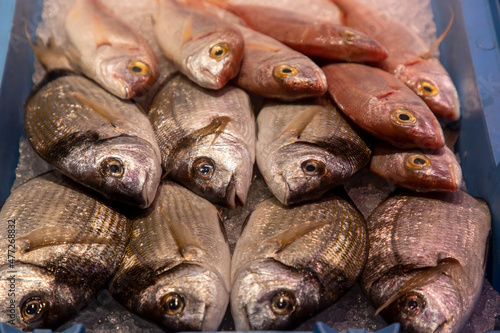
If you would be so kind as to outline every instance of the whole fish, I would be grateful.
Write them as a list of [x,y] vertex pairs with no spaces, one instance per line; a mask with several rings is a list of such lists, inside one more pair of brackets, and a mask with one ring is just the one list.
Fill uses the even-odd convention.
[[343,11],[343,23],[366,34],[386,47],[388,51],[388,57],[375,65],[393,74],[424,100],[424,101],[439,119],[454,121],[460,119],[460,105],[456,89],[448,73],[436,57],[432,56],[432,52],[446,33],[431,47],[425,44],[420,37],[405,25],[394,19],[353,0],[331,0]]
[[404,148],[418,147],[436,149],[443,147],[445,143],[444,135],[439,122],[429,108],[417,96],[395,77],[391,74],[379,69],[359,64],[333,64],[322,67],[329,85],[328,89],[330,94],[342,111],[354,122],[360,127],[379,139],[386,141],[397,147]]
[[370,170],[379,176],[395,184],[400,187],[420,192],[439,191],[445,191],[454,192],[460,189],[462,182],[462,173],[461,168],[453,152],[446,146],[440,149],[432,150],[410,149],[402,150],[380,142],[375,144],[372,158],[370,162]]
[[232,208],[245,204],[251,180],[255,158],[255,120],[249,97],[243,90],[229,85],[217,91],[201,88],[183,75],[177,75],[159,91],[152,104],[149,116],[159,142],[162,158],[162,164],[165,174],[211,201],[224,204]]
[[415,332],[458,332],[471,314],[481,292],[486,262],[486,253],[491,221],[490,213],[486,203],[478,200],[463,191],[458,191],[453,193],[437,192],[430,194],[403,193],[390,198],[377,207],[368,219],[369,255],[360,283],[365,293],[386,319],[400,323],[402,331]]
[[113,296],[129,309],[141,316],[159,324],[171,331],[216,331],[220,325],[229,301],[230,265],[230,253],[228,244],[221,228],[217,209],[207,201],[174,182],[166,181],[161,186],[157,202],[150,214],[133,220],[133,232],[127,247],[125,256],[109,287]]
[[100,193],[109,200],[116,200],[144,208],[150,205],[154,198],[161,178],[161,155],[155,135],[147,116],[132,102],[121,100],[107,92],[91,80],[65,71],[56,71],[49,74],[32,92],[25,104],[25,117],[24,122],[27,139],[38,155],[51,164],[58,170],[78,182]]
[[261,331],[291,329],[303,320],[328,307],[350,289],[363,269],[367,254],[365,220],[352,203],[335,194],[329,194],[320,200],[314,202],[293,207],[286,207],[280,204],[276,198],[266,200],[259,204],[252,213],[235,247],[231,265],[231,311],[237,331],[257,330]]
[[238,74],[243,56],[244,39],[240,31],[229,24],[200,9],[182,5],[173,0],[160,0],[154,26],[155,35],[165,57],[173,63],[182,73],[201,86],[210,89],[219,89]]
[[87,76],[97,82],[107,90],[122,99],[129,99],[142,94],[155,83],[159,75],[159,67],[157,59],[146,39],[115,15],[112,11],[97,0],[77,0],[67,15],[64,24],[68,44],[65,49],[65,53],[70,61]]
[[97,293],[111,277],[123,257],[128,232],[127,225],[127,218],[105,202],[94,198],[82,187],[63,176],[53,171],[35,178],[22,185],[12,192],[0,211],[0,220],[4,231],[0,237],[0,253],[4,259],[0,269],[0,279],[3,291],[0,296],[4,308],[0,313],[0,321],[29,332],[36,328],[55,328],[78,313],[81,309],[96,297]]
[[345,120],[343,115],[333,106],[328,98],[321,97],[287,104],[269,101],[264,105],[257,118],[258,135],[256,148],[257,164],[269,188],[282,204],[289,205],[303,201],[316,199],[332,188],[340,185],[366,165],[370,161],[371,151],[353,127]]

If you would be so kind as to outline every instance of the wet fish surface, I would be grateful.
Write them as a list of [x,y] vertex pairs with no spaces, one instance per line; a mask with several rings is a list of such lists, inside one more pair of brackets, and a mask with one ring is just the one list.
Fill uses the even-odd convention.
[[36,328],[55,328],[75,315],[96,297],[97,293],[111,277],[118,266],[123,256],[128,233],[126,217],[107,202],[93,198],[85,188],[56,172],[49,172],[33,179],[22,185],[12,192],[0,211],[0,220],[5,231],[0,237],[1,247],[0,252],[5,260],[0,267],[0,278],[3,286],[0,298],[6,309],[0,312],[0,320],[17,328],[30,331]]
[[282,206],[276,198],[266,200],[259,204],[251,215],[234,250],[231,268],[231,311],[237,331],[260,330],[258,331],[290,329],[296,326],[305,319],[326,308],[339,298],[353,285],[363,269],[367,253],[365,222],[362,216],[352,203],[335,194],[329,194],[316,202],[290,207]]
[[345,63],[328,65],[323,68],[329,84],[328,91],[342,111],[356,124],[374,136],[397,147],[404,148],[418,147],[436,149],[443,147],[445,143],[444,135],[438,120],[426,105],[417,96],[395,77],[391,74],[379,69],[359,64],[350,64]]
[[161,156],[154,132],[148,119],[138,107],[131,102],[118,99],[87,78],[66,72],[51,72],[39,86],[35,88],[25,104],[25,117],[24,122],[26,134],[29,142],[36,152],[58,170],[76,181],[100,193],[108,199],[120,201],[143,208],[149,206],[154,199],[161,176]]
[[255,119],[249,97],[245,91],[231,85],[216,91],[202,88],[182,75],[178,75],[166,84],[154,99],[149,115],[161,149],[163,169],[169,177],[181,183],[210,201],[223,204],[233,208],[237,205],[244,205],[251,180],[255,158]]
[[370,248],[366,267],[362,275],[360,284],[367,296],[387,320],[401,323],[401,329],[410,332],[458,332],[467,320],[472,312],[480,294],[484,277],[487,247],[491,224],[491,217],[487,204],[462,191],[452,193],[438,192],[430,194],[420,194],[407,192],[391,197],[375,209],[367,221]]
[[230,253],[228,244],[222,231],[217,209],[207,201],[174,182],[168,181],[162,183],[156,205],[150,214],[133,220],[133,232],[127,247],[125,257],[111,283],[109,289],[113,296],[125,306],[142,317],[157,323],[171,331],[216,331],[220,325],[229,301],[230,275]]
[[267,101],[257,117],[258,136],[257,141],[257,164],[270,189],[282,204],[289,205],[306,200],[315,200],[329,190],[340,185],[366,165],[370,161],[371,150],[360,136],[359,129],[355,129],[333,105],[327,97],[312,99],[307,99],[293,103],[287,103],[272,101]]

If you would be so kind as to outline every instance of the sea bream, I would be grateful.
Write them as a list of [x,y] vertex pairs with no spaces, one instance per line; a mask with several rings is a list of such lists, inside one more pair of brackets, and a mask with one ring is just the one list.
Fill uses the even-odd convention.
[[335,108],[328,97],[306,99],[291,103],[267,101],[264,105],[257,118],[258,135],[256,148],[257,163],[260,171],[270,189],[282,204],[289,205],[308,200],[315,200],[329,190],[340,185],[364,167],[370,161],[371,151],[360,135],[361,131],[347,121],[342,113]]
[[156,81],[159,75],[159,67],[157,58],[146,39],[118,17],[108,8],[97,0],[76,0],[74,5],[67,14],[64,24],[65,32],[67,36],[67,45],[61,46],[61,50],[76,68],[90,78],[94,80],[107,90],[122,99],[130,99],[136,96],[144,94]]
[[170,331],[216,331],[220,325],[229,301],[230,275],[230,254],[229,247],[220,223],[217,209],[211,203],[178,184],[167,180],[161,186],[157,201],[149,214],[133,219],[133,231],[126,249],[126,255],[108,288],[115,298],[133,312],[164,327]]
[[237,331],[257,330],[262,331],[292,329],[304,320],[325,309],[338,299],[352,287],[364,266],[367,254],[366,230],[364,218],[350,201],[337,194],[330,193],[315,202],[290,207],[282,206],[276,198],[266,200],[259,204],[251,214],[234,251],[231,266],[231,312]]
[[64,322],[74,316],[96,297],[97,293],[111,277],[118,266],[123,256],[128,233],[127,218],[107,202],[93,198],[88,190],[55,171],[51,171],[25,183],[12,192],[0,211],[0,220],[4,231],[0,236],[0,253],[4,259],[0,268],[0,279],[2,286],[0,298],[5,307],[0,313],[0,321],[26,331],[31,331],[36,328],[55,329]]
[[375,209],[368,219],[369,256],[361,278],[360,284],[365,293],[385,319],[391,322],[400,322],[402,330],[409,332],[459,332],[473,311],[482,289],[491,222],[490,212],[486,203],[471,196],[463,191],[452,192],[440,192],[421,194],[407,192],[392,196]]
[[245,204],[251,180],[255,158],[255,120],[249,95],[244,91],[230,84],[218,90],[204,89],[183,75],[178,75],[161,88],[154,100],[150,110],[149,116],[159,142],[162,158],[162,165],[166,175],[211,201],[234,208]]
[[38,155],[51,164],[58,170],[78,182],[100,193],[107,198],[144,208],[150,205],[154,198],[161,178],[161,156],[154,132],[146,115],[133,103],[115,97],[87,78],[64,70],[50,72],[40,84],[35,87],[25,103],[24,125],[28,141]]

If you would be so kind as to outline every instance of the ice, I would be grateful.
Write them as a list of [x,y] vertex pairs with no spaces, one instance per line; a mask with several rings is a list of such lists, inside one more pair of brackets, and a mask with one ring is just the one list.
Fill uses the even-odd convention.
[[24,183],[37,176],[53,169],[51,165],[38,156],[29,143],[26,137],[21,137],[19,144],[19,151],[20,155],[17,167],[15,172],[16,178],[14,183],[11,190],[13,190]]

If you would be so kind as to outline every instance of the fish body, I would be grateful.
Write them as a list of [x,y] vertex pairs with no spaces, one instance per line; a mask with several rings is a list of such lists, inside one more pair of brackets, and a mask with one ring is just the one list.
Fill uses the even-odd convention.
[[347,0],[331,0],[343,11],[343,23],[366,34],[386,47],[388,51],[388,55],[386,59],[376,63],[377,66],[393,74],[424,100],[424,101],[439,119],[454,121],[460,119],[460,104],[457,91],[449,75],[438,59],[429,54],[431,48],[423,42],[419,36],[403,24],[392,18],[355,1]]
[[261,331],[291,329],[305,319],[326,308],[343,295],[355,282],[363,268],[367,253],[365,222],[362,216],[350,202],[335,194],[329,194],[318,201],[293,207],[287,207],[280,204],[276,198],[266,200],[259,204],[251,214],[234,251],[231,266],[232,287],[231,292],[231,311],[237,331],[257,330]]
[[154,26],[155,36],[166,58],[171,61],[182,73],[201,86],[210,89],[220,89],[231,79],[235,77],[239,71],[243,55],[244,40],[239,30],[210,14],[197,8],[182,5],[173,0],[160,0]]
[[430,194],[402,193],[388,199],[375,209],[367,221],[370,248],[367,263],[361,279],[360,284],[367,296],[387,320],[399,322],[402,330],[410,332],[458,332],[472,312],[480,294],[484,277],[488,238],[491,222],[490,212],[485,202],[477,200],[462,190],[453,193],[437,192]]
[[119,98],[128,99],[144,94],[156,81],[159,75],[159,67],[157,58],[146,39],[117,17],[112,11],[97,0],[77,0],[66,16],[64,26],[67,37],[67,44],[65,52],[70,61],[82,72]]
[[142,317],[153,321],[172,331],[216,331],[220,325],[229,301],[230,265],[230,252],[221,227],[217,210],[212,204],[182,186],[170,181],[165,181],[161,186],[157,202],[150,214],[133,220],[133,230],[127,247],[125,256],[109,287],[111,294],[125,306]]
[[317,199],[327,191],[340,185],[368,163],[372,152],[353,127],[346,121],[344,117],[331,103],[328,98],[318,98],[289,103],[267,102],[259,113],[257,120],[258,134],[256,150],[259,169],[270,189],[283,205],[290,205],[303,201]]
[[119,99],[104,90],[94,82],[84,77],[65,73],[59,74],[52,72],[40,86],[36,87],[25,103],[25,130],[29,142],[38,155],[51,164],[58,170],[78,182],[100,193],[108,199],[121,201],[143,208],[149,206],[154,199],[161,176],[161,156],[154,132],[146,116],[133,103]]
[[354,122],[360,127],[379,139],[386,141],[397,147],[404,148],[418,147],[436,149],[443,147],[445,143],[444,135],[438,120],[427,106],[410,90],[404,84],[391,74],[380,69],[358,64],[345,64],[330,64],[323,68],[329,84],[328,91],[342,111]]
[[462,182],[462,173],[461,168],[453,152],[446,146],[440,149],[432,150],[410,149],[403,150],[395,148],[389,145],[380,142],[375,144],[372,158],[370,162],[370,170],[379,176],[401,187],[419,192],[440,191],[454,192],[460,189]]
[[202,88],[182,75],[178,75],[166,84],[154,99],[149,115],[159,143],[162,155],[162,166],[168,176],[213,202],[221,203],[233,208],[237,205],[244,205],[251,180],[255,158],[255,120],[249,97],[243,90],[229,85],[217,91]]
[[1,311],[0,320],[22,330],[31,331],[36,328],[49,328],[54,329],[77,313],[97,296],[97,293],[111,277],[123,257],[128,231],[126,217],[104,201],[93,198],[85,188],[53,171],[35,178],[25,183],[12,192],[0,211],[0,216],[5,232],[0,237],[1,247],[0,252],[5,259],[0,268],[0,279],[3,291],[0,296],[9,311]]

